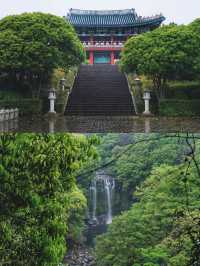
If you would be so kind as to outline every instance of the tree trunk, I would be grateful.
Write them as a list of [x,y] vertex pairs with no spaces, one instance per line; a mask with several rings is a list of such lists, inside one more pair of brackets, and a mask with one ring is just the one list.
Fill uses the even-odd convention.
[[166,97],[166,80],[167,82],[166,78],[162,78],[161,76],[157,76],[153,78],[154,88],[155,86],[155,91],[158,102]]

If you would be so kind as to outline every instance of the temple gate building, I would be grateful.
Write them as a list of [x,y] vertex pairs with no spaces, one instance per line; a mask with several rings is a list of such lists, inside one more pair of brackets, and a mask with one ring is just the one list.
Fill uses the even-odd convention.
[[123,49],[124,44],[127,40],[129,38],[145,32],[151,31],[159,27],[165,18],[162,14],[149,17],[142,17],[137,15],[135,9],[119,10],[99,11],[70,9],[69,13],[67,15],[67,19],[74,27],[77,33],[85,48],[88,60],[91,65],[100,63],[107,64],[114,64],[119,59],[121,50]]

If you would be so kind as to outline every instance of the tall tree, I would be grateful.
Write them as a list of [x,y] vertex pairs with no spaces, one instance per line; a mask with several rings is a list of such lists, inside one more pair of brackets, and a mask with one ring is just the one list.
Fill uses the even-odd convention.
[[196,71],[195,67],[196,65],[196,58],[200,57],[199,41],[198,40],[197,35],[189,26],[177,26],[173,24],[168,26],[163,26],[151,32],[129,39],[125,46],[122,56],[121,64],[123,69],[127,72],[131,72],[135,71],[139,74],[143,74],[149,77],[153,80],[154,86],[158,99],[161,99],[165,97],[166,84],[167,80],[180,78],[189,79],[194,78]]
[[82,45],[77,36],[74,29],[64,19],[50,14],[36,13],[27,13],[20,15],[9,16],[0,20],[0,73],[7,74],[15,83],[19,82],[21,86],[27,83],[33,92],[34,88],[38,92],[43,85],[49,82],[53,69],[60,67],[66,68],[80,64],[84,59],[84,51]]

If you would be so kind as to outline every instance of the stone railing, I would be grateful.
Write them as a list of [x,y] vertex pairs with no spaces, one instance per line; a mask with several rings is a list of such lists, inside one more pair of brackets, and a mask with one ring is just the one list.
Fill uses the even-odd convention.
[[17,119],[19,116],[19,109],[17,108],[13,109],[0,109],[0,122],[1,122]]
[[123,42],[83,42],[84,47],[87,48],[95,47],[100,48],[98,47],[109,48],[123,48],[124,44]]

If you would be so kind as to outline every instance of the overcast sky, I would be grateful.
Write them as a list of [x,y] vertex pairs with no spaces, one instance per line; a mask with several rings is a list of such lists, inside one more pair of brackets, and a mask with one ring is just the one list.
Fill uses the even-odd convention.
[[25,12],[30,12],[37,11],[46,12],[62,16],[66,15],[67,11],[71,8],[88,9],[118,9],[135,8],[138,14],[144,16],[149,16],[154,14],[163,13],[167,19],[167,23],[170,22],[174,22],[180,24],[184,23],[185,24],[189,23],[200,16],[200,0],[0,0],[0,18],[10,14],[17,14]]

